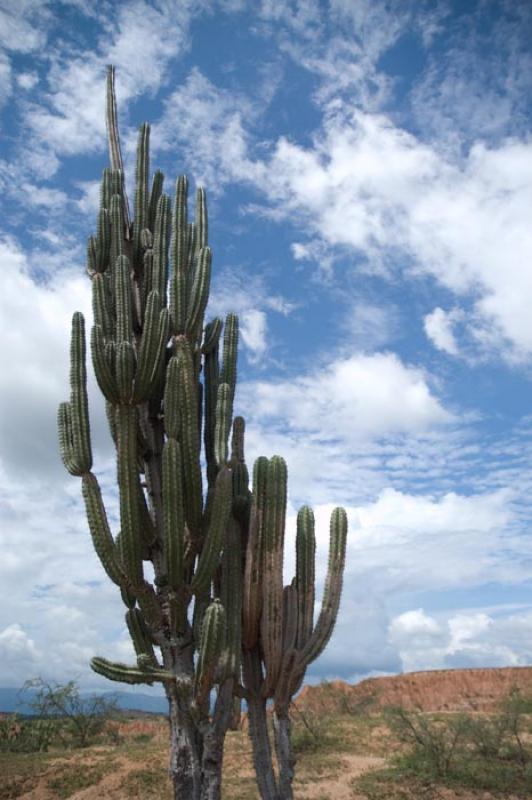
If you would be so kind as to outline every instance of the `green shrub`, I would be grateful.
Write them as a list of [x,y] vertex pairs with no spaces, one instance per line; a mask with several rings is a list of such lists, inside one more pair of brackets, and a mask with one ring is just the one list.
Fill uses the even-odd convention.
[[531,707],[530,700],[524,697],[516,690],[512,690],[501,705],[500,712],[491,715],[473,716],[464,714],[430,715],[419,711],[411,712],[399,707],[387,710],[387,719],[390,729],[405,746],[405,750],[395,761],[395,772],[397,776],[413,777],[425,782],[464,786],[505,794],[520,792],[520,797],[532,797],[532,750],[526,733],[527,723],[526,715]]
[[469,720],[464,714],[443,720],[431,718],[420,712],[409,712],[400,707],[389,709],[387,715],[389,726],[398,739],[411,749],[401,758],[413,771],[439,778],[445,778],[452,769],[458,756],[465,746],[469,729]]
[[294,704],[291,709],[292,735],[292,743],[295,755],[311,752],[316,752],[322,749],[327,741],[330,723],[330,719],[326,715],[315,712],[308,709],[302,709]]
[[24,718],[16,714],[11,714],[0,719],[0,752],[19,753],[46,752],[57,734],[57,721],[52,719]]

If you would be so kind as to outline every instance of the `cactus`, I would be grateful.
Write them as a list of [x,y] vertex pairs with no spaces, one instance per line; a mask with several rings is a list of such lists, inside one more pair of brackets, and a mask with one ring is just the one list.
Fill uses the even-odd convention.
[[[303,508],[298,516],[296,574],[290,586],[283,587],[282,573],[287,492],[286,465],[280,456],[256,460],[251,492],[244,451],[245,420],[233,416],[237,376],[238,320],[235,314],[205,323],[212,264],[205,190],[197,189],[194,222],[188,217],[188,180],[178,178],[174,202],[163,191],[164,176],[158,170],[149,183],[149,125],[141,125],[138,142],[133,218],[131,222],[118,130],[113,67],[107,69],[107,125],[111,166],[103,172],[96,234],[87,241],[87,271],[92,283],[94,323],[90,340],[93,369],[105,401],[110,432],[116,449],[120,531],[113,536],[92,461],[87,392],[85,324],[80,312],[73,315],[71,344],[70,401],[60,404],[58,416],[59,447],[66,470],[80,478],[88,523],[95,551],[109,579],[117,586],[126,608],[126,622],[138,663],[129,666],[98,656],[91,660],[91,669],[108,679],[133,684],[161,684],[167,695],[170,713],[170,770],[175,798],[215,800],[220,797],[223,742],[244,697],[248,704],[257,779],[262,798],[273,800],[291,797],[292,765],[288,711],[290,700],[302,683],[307,665],[321,654],[331,634],[338,611],[345,554],[346,518],[342,508],[332,512],[329,566],[321,612],[314,626],[314,522],[311,509]],[[274,775],[265,704],[273,699],[278,776]]]
[[[282,573],[286,503],[286,466],[282,458],[276,456],[269,460],[262,457],[255,462],[253,493],[244,574],[243,637],[243,683],[248,695],[250,727],[255,766],[261,797],[270,800],[285,800],[293,797],[292,786],[295,762],[291,748],[289,706],[292,698],[300,688],[308,665],[320,655],[332,634],[339,608],[346,548],[347,518],[344,508],[336,508],[331,514],[329,560],[321,611],[317,623],[313,626],[314,598],[315,593],[314,566],[315,546],[313,513],[309,507],[303,506],[298,513],[296,548],[296,575],[291,583],[283,588]],[[274,775],[266,716],[266,702],[273,699],[274,736],[278,767],[278,778]]]

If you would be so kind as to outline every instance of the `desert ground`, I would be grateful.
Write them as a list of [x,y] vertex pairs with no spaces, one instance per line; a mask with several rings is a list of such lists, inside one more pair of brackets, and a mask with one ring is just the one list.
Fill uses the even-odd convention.
[[[518,726],[519,751],[510,734],[506,743],[493,743],[491,736],[504,716],[503,706],[509,695],[532,698],[532,668],[441,671],[373,679],[354,686],[337,682],[304,688],[293,709],[294,741],[297,757],[295,796],[298,800],[488,800],[493,797],[520,800],[532,797],[532,706],[520,707]],[[0,753],[0,800],[130,800],[171,800],[166,770],[167,752],[167,723],[163,716],[124,714],[109,723],[97,741],[88,748],[69,750],[53,747],[46,753]],[[253,776],[245,713],[239,729],[228,733],[224,766],[223,800],[254,800],[258,797]],[[428,751],[413,750],[391,719],[389,708],[402,706],[421,731],[428,730]],[[472,721],[476,731],[454,749],[448,768],[441,769],[429,759],[432,744],[446,754],[448,732],[456,731],[463,720]],[[483,758],[481,744],[475,739],[484,736],[492,757]],[[518,723],[509,715],[509,725]]]

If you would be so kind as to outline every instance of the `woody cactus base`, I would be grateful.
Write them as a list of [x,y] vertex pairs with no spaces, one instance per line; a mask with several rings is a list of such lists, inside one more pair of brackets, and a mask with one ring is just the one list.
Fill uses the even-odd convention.
[[[163,174],[155,171],[149,188],[149,125],[141,125],[138,141],[134,217],[131,222],[117,124],[113,67],[107,73],[107,121],[111,167],[104,171],[96,234],[88,240],[88,272],[92,282],[94,322],[91,335],[92,362],[99,387],[105,398],[110,432],[116,448],[121,529],[113,536],[92,462],[86,383],[86,347],[83,315],[73,314],[71,349],[71,400],[60,405],[58,419],[60,449],[65,468],[80,478],[93,545],[109,579],[117,585],[126,608],[126,622],[138,660],[131,666],[96,657],[90,662],[94,671],[113,681],[163,685],[170,706],[170,772],[176,800],[217,800],[220,796],[224,738],[242,698],[246,699],[257,781],[263,800],[291,799],[294,764],[290,741],[289,704],[301,685],[308,665],[320,655],[329,640],[339,609],[348,522],[343,508],[332,511],[329,565],[321,611],[314,625],[314,518],[310,507],[301,508],[297,522],[297,567],[291,584],[283,587],[283,558],[287,486],[286,464],[281,457],[259,458],[254,466],[251,492],[244,454],[244,419],[232,416],[237,376],[238,319],[233,313],[204,325],[211,273],[205,191],[197,189],[194,222],[188,221],[188,185],[186,177],[178,178],[173,205],[163,190]],[[267,703],[272,701],[277,772],[267,725]],[[153,564],[154,583],[145,579],[144,563]]]

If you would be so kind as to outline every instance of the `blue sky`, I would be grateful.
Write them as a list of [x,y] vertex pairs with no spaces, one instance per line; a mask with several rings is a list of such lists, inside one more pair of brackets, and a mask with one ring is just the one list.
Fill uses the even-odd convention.
[[[402,0],[120,2],[22,2],[0,5],[1,199],[2,206],[0,326],[2,335],[0,451],[1,529],[0,685],[16,685],[37,674],[62,680],[76,674],[84,686],[101,686],[86,666],[93,653],[127,660],[131,654],[120,601],[91,551],[76,481],[64,473],[56,451],[56,404],[67,396],[69,319],[75,308],[90,316],[90,287],[84,272],[85,240],[94,228],[100,174],[107,161],[103,111],[105,64],[114,62],[126,169],[131,177],[137,126],[146,119],[152,123],[152,165],[163,168],[170,188],[180,173],[207,187],[215,274],[209,314],[238,311],[243,331],[236,408],[248,421],[248,459],[278,453],[288,459],[290,492],[285,571],[290,578],[294,516],[302,502],[313,504],[319,524],[318,575],[321,589],[326,565],[328,516],[333,505],[346,505],[350,521],[348,560],[341,614],[330,647],[308,673],[311,680],[444,667],[522,665],[532,663],[532,439],[532,136],[532,8],[527,1],[418,2]],[[115,515],[113,452],[107,437],[103,407],[91,379],[91,408],[98,474]]]

